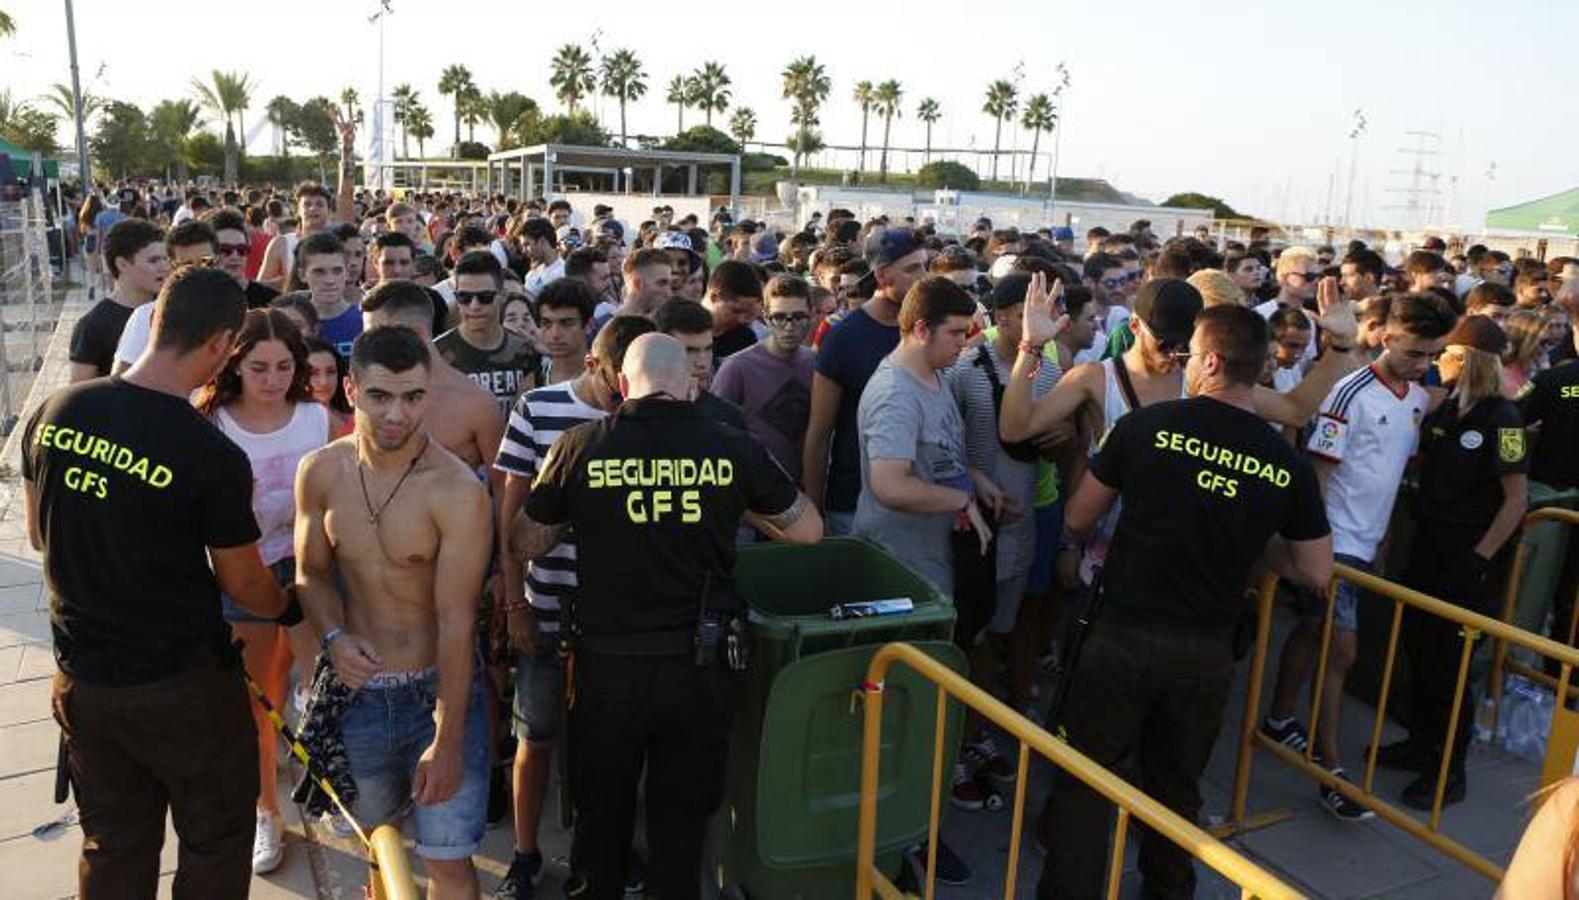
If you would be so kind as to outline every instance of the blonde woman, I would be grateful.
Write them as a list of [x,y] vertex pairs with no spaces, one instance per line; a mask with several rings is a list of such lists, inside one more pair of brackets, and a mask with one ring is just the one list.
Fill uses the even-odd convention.
[[[1528,461],[1523,420],[1516,406],[1502,395],[1501,355],[1509,346],[1505,333],[1487,316],[1466,316],[1449,335],[1437,366],[1446,389],[1421,425],[1415,515],[1418,526],[1403,581],[1407,586],[1472,611],[1490,615],[1494,591],[1487,576],[1490,563],[1517,528],[1526,507]],[[1448,723],[1455,698],[1456,668],[1462,646],[1457,624],[1439,617],[1410,613],[1404,619],[1403,642],[1413,675],[1408,694],[1410,737],[1380,749],[1379,764],[1421,773],[1403,790],[1402,801],[1414,809],[1430,809],[1442,754],[1450,758],[1444,805],[1461,802],[1466,794],[1465,761],[1473,701],[1466,686],[1456,733],[1448,734]]]
[[1502,326],[1508,338],[1508,349],[1502,354],[1503,373],[1502,382],[1504,396],[1512,399],[1543,366],[1546,348],[1544,341],[1546,325],[1544,316],[1538,312],[1526,309],[1516,309],[1507,316]]
[[1552,786],[1545,794],[1544,800],[1523,835],[1496,895],[1496,900],[1574,900],[1579,897],[1579,880],[1575,870],[1576,853],[1579,849],[1579,778],[1571,777]]

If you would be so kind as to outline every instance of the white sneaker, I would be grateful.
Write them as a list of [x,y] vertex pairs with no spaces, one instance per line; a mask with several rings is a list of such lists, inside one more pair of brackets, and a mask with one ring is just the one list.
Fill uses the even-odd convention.
[[268,874],[280,866],[283,856],[283,822],[279,813],[267,813],[261,811],[257,814],[254,845],[252,856],[252,870],[254,874]]

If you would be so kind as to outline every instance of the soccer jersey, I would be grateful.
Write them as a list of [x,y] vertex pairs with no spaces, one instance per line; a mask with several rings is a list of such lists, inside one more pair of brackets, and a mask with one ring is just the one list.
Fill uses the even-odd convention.
[[1385,535],[1404,469],[1417,448],[1421,423],[1428,406],[1428,393],[1419,385],[1410,381],[1399,394],[1378,376],[1375,365],[1348,374],[1335,385],[1323,403],[1306,447],[1312,455],[1336,464],[1327,481],[1325,503],[1333,535],[1333,552],[1373,562],[1379,543]]
[[[502,472],[529,479],[535,478],[550,450],[564,432],[584,422],[602,419],[606,413],[583,402],[571,388],[572,381],[532,390],[521,396],[510,413],[508,425],[494,467]],[[573,532],[567,532],[565,539],[542,557],[528,561],[525,586],[526,597],[535,612],[541,632],[558,632],[562,598],[574,592],[578,586],[576,541]]]

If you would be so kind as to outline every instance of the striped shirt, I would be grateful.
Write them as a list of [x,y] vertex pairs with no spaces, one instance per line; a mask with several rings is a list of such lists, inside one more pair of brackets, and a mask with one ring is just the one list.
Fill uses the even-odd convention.
[[[606,413],[583,402],[571,388],[571,381],[529,391],[520,397],[511,411],[495,468],[507,474],[529,479],[534,478],[550,450],[563,433],[585,422],[603,419]],[[526,572],[525,593],[543,632],[558,632],[562,599],[574,592],[578,585],[576,566],[577,555],[574,535],[567,533],[566,539],[540,558],[529,561]]]

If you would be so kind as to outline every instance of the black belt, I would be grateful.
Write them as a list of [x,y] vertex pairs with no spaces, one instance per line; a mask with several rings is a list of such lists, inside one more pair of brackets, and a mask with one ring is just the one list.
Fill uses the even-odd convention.
[[625,656],[690,656],[695,652],[696,632],[692,627],[677,630],[607,634],[580,634],[575,639],[575,648],[580,651]]

